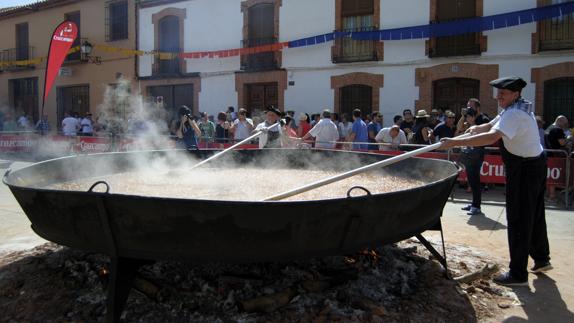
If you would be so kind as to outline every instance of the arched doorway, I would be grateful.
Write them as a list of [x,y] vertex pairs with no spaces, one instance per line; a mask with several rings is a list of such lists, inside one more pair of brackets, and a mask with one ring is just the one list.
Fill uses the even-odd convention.
[[373,112],[372,103],[372,87],[367,85],[355,84],[346,86],[340,88],[340,113],[346,113],[350,116],[352,116],[352,111],[357,108],[361,110],[363,115],[364,116]]
[[544,82],[544,118],[546,125],[550,125],[558,115],[563,115],[567,117],[571,126],[574,121],[574,77],[566,77],[564,78],[560,78],[549,80]]
[[431,109],[433,108],[445,110],[450,110],[458,115],[462,114],[460,109],[465,108],[469,98],[479,98],[480,82],[479,80],[464,78],[449,78],[438,80],[433,82],[433,106],[427,108]]

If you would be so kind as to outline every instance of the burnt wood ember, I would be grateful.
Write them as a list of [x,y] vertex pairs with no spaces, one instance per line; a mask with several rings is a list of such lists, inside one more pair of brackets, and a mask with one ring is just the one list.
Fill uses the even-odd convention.
[[[509,290],[483,280],[460,285],[443,277],[441,268],[418,243],[407,241],[397,246],[391,245],[374,249],[379,257],[379,262],[348,263],[344,257],[328,257],[279,263],[227,264],[220,263],[197,265],[168,261],[162,261],[141,267],[136,277],[154,285],[159,291],[157,295],[134,292],[129,295],[124,316],[126,322],[172,322],[176,321],[197,322],[282,322],[311,321],[378,322],[433,321],[456,322],[499,321],[503,318],[501,308],[516,306],[517,298],[509,296]],[[0,259],[0,307],[2,311],[2,321],[53,321],[102,321],[105,315],[106,293],[98,276],[102,269],[109,267],[109,257],[60,247],[54,244],[46,244],[32,250],[6,255]],[[451,261],[450,266],[459,277],[475,271],[494,261],[466,248],[451,245],[448,250]],[[274,298],[278,295],[287,296],[254,312],[245,312],[240,305],[257,299]],[[343,268],[354,270],[356,276],[346,275],[347,281],[340,279],[338,285],[323,284],[328,281],[327,273],[335,277]],[[241,287],[226,285],[222,282],[237,281],[235,277],[246,278]],[[356,252],[346,257],[361,258]]]

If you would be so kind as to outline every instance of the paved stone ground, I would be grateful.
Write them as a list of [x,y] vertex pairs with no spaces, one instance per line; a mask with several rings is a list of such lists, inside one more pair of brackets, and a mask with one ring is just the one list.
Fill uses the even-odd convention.
[[[544,275],[530,275],[530,287],[518,287],[513,289],[523,305],[505,309],[505,322],[521,322],[525,320],[536,322],[574,322],[574,283],[572,279],[574,275],[574,212],[554,206],[548,206],[546,215],[551,249],[552,263],[555,269]],[[447,203],[443,216],[444,237],[447,244],[467,245],[485,252],[499,260],[503,264],[508,263],[508,252],[503,187],[496,187],[483,195],[483,215],[469,216],[459,209],[466,204],[471,196],[462,190],[456,188],[452,200]],[[44,242],[32,232],[29,221],[6,186],[0,183],[0,254],[9,251],[27,249]],[[3,175],[8,163],[0,161],[0,171]],[[437,233],[430,232],[424,235],[437,239]],[[15,163],[10,167],[15,168],[25,165],[27,163]]]

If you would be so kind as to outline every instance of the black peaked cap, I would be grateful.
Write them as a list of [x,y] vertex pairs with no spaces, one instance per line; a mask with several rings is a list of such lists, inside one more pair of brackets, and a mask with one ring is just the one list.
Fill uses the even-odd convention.
[[511,91],[517,92],[522,90],[527,84],[522,78],[514,76],[510,76],[512,77],[505,77],[494,80],[489,83],[492,86],[499,89],[507,89]]

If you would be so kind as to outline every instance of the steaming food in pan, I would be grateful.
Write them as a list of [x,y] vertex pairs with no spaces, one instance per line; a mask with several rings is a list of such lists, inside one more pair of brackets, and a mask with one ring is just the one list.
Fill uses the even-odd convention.
[[[96,181],[105,180],[110,186],[110,193],[157,197],[165,197],[216,200],[245,201],[256,201],[261,200],[272,194],[279,193],[302,185],[339,174],[333,171],[281,169],[263,169],[243,167],[237,168],[208,168],[196,169],[187,173],[180,172],[174,173],[128,172],[95,177],[53,184],[46,188],[70,191],[86,191]],[[317,200],[346,197],[347,190],[354,186],[361,186],[367,189],[373,194],[404,190],[425,185],[423,181],[377,172],[371,172],[352,177],[305,193],[290,197],[286,201]]]

